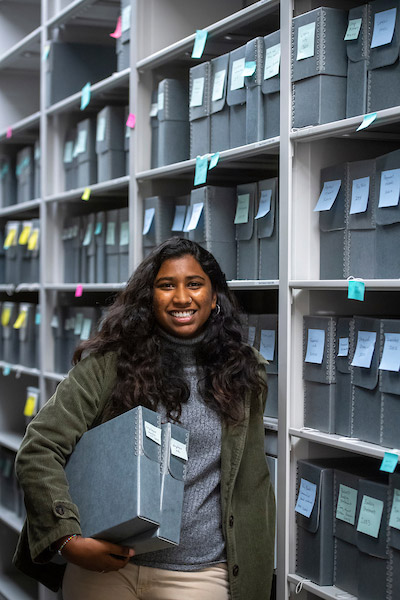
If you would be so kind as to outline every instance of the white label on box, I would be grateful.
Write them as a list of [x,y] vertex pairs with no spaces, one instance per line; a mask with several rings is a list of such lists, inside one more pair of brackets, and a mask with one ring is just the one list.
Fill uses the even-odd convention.
[[354,489],[343,484],[340,484],[339,491],[339,495],[337,505],[336,514],[336,518],[352,525],[355,525],[355,520],[357,500],[358,492]]
[[184,444],[173,438],[171,438],[170,444],[171,454],[182,459],[186,461],[188,460],[187,449],[187,448],[186,444]]
[[346,357],[348,356],[349,348],[349,339],[350,338],[347,337],[343,338],[339,338],[339,343],[338,356],[341,357]]
[[84,317],[82,313],[78,313],[75,318],[74,335],[80,335],[82,330],[83,321]]
[[369,194],[370,179],[368,176],[363,178],[353,180],[352,189],[352,194],[350,210],[350,214],[356,214],[364,212],[367,210]]
[[146,236],[151,227],[154,217],[155,213],[155,209],[156,208],[153,207],[145,209],[144,222],[142,234]]
[[156,117],[158,112],[158,103],[152,103],[151,106],[149,116],[152,117]]
[[88,340],[90,336],[92,323],[92,319],[86,317],[83,321],[80,338],[80,340]]
[[158,95],[158,111],[162,111],[164,108],[164,92],[159,92]]
[[256,220],[265,216],[270,212],[271,208],[271,206],[272,190],[263,190],[261,193],[260,201],[258,211],[255,217]]
[[190,107],[197,107],[201,106],[203,102],[203,98],[205,78],[201,77],[202,78],[195,78],[193,81],[191,98],[190,103]]
[[295,511],[300,514],[308,518],[309,518],[312,512],[315,503],[317,487],[317,485],[302,478],[301,477],[301,482],[297,502],[295,507]]
[[384,501],[364,495],[362,501],[358,522],[357,529],[360,532],[375,538],[378,538],[384,506]]
[[129,221],[126,221],[121,223],[120,232],[120,246],[125,246],[129,244]]
[[360,30],[362,23],[362,18],[356,18],[358,19],[353,19],[349,20],[348,26],[344,39],[344,41],[356,40],[358,38]]
[[335,180],[333,181],[328,181],[324,182],[323,188],[320,195],[317,203],[314,209],[314,212],[318,212],[329,211],[332,207],[337,197],[337,195],[341,186],[341,180]]
[[250,198],[250,194],[241,194],[243,195],[238,195],[237,204],[234,222],[235,225],[247,223],[249,219]]
[[400,334],[396,333],[384,333],[385,341],[381,361],[379,367],[380,370],[395,372],[399,372],[400,368]]
[[232,64],[231,85],[231,91],[235,90],[240,89],[244,87],[244,79],[245,57],[232,62],[234,63]]
[[186,206],[184,205],[176,205],[175,210],[174,220],[171,229],[171,231],[183,231],[185,219],[186,211]]
[[93,225],[92,223],[88,223],[83,241],[83,246],[87,246],[90,245],[92,239],[93,231]]
[[394,489],[393,500],[389,523],[390,527],[400,530],[400,489]]
[[398,206],[399,202],[400,192],[400,169],[394,169],[390,170],[384,171],[381,174],[380,191],[378,207],[380,208],[389,207],[393,207]]
[[65,143],[64,152],[64,156],[63,161],[66,165],[71,163],[73,159],[73,155],[74,143],[73,141],[68,141]]
[[124,7],[122,11],[121,26],[121,31],[124,32],[130,29],[131,15],[131,5]]
[[250,346],[254,346],[255,337],[256,333],[256,327],[252,326],[249,326],[248,331],[248,343]]
[[96,140],[97,142],[101,142],[105,140],[106,124],[106,118],[104,117],[99,117],[97,123],[96,136]]
[[222,99],[223,95],[226,77],[226,70],[224,69],[215,73],[213,85],[212,101],[216,101]]
[[144,423],[145,429],[145,433],[147,437],[159,445],[161,445],[161,428],[158,427],[146,421]]
[[281,51],[281,47],[280,43],[279,43],[271,47],[266,50],[265,62],[264,75],[264,80],[269,79],[279,74],[280,67]]
[[50,325],[53,328],[58,328],[59,322],[58,317],[57,315],[53,315]]
[[374,17],[374,26],[371,44],[371,48],[377,47],[391,43],[393,38],[396,21],[397,8],[391,8],[391,9],[376,13]]
[[80,131],[79,130],[78,138],[75,150],[76,155],[83,153],[86,151],[87,137],[87,131],[88,130],[84,129]]
[[270,361],[274,361],[275,345],[275,330],[261,330],[260,349],[261,354],[266,360]]
[[370,368],[375,347],[376,339],[376,332],[359,331],[358,333],[356,350],[351,365],[357,367]]
[[308,336],[307,349],[306,353],[305,362],[316,364],[322,364],[324,352],[325,340],[325,331],[317,329],[308,329]]
[[314,56],[315,50],[315,41],[316,23],[315,22],[299,27],[298,32],[297,55],[297,60],[302,60]]
[[106,245],[115,245],[116,241],[116,223],[114,222],[107,223],[106,241]]
[[192,207],[192,211],[189,223],[187,227],[187,231],[191,231],[196,229],[198,225],[202,211],[203,211],[204,204],[205,203],[202,202],[198,203],[194,203]]

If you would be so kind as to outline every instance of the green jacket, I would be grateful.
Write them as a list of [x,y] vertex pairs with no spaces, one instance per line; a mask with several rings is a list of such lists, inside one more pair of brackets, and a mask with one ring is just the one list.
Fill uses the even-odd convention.
[[[55,591],[60,587],[65,567],[49,561],[54,554],[48,549],[55,541],[66,535],[81,533],[78,509],[71,499],[63,468],[69,455],[84,432],[100,423],[105,406],[115,383],[116,367],[115,354],[109,353],[105,355],[90,355],[75,366],[64,381],[60,383],[55,393],[30,424],[16,458],[16,473],[24,491],[27,516],[13,560],[16,567]],[[264,436],[263,419],[264,399],[246,397],[245,402],[245,419],[236,427],[223,425],[221,455],[221,499],[223,532],[225,536],[230,587],[232,600],[269,600],[273,568],[275,513],[275,502],[264,453]],[[260,363],[266,362],[259,356]]]

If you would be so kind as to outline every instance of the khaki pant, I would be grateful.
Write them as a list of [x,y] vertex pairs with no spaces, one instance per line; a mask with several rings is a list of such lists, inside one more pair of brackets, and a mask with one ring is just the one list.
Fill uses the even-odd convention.
[[63,582],[63,600],[229,600],[230,596],[229,592],[227,567],[224,563],[198,571],[174,571],[136,565],[130,561],[122,570],[102,574],[84,569],[68,563]]

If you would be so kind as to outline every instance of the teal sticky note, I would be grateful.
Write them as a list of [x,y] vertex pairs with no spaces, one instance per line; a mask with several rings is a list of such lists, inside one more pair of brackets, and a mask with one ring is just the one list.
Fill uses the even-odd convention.
[[355,520],[357,500],[358,493],[357,490],[342,484],[340,484],[339,493],[336,511],[336,519],[341,520],[352,525],[355,525]]
[[217,152],[213,154],[212,154],[210,159],[209,170],[213,169],[218,163],[219,162],[220,154],[221,153]]
[[389,522],[389,526],[400,530],[400,489],[394,489],[392,508]]
[[192,53],[191,58],[201,58],[202,54],[203,54],[208,34],[208,31],[204,30],[196,30],[196,35]]
[[249,62],[245,62],[244,73],[243,73],[245,77],[249,77],[253,75],[255,73],[256,69],[256,61],[247,61]]
[[10,366],[7,365],[3,367],[3,374],[4,376],[8,376],[10,374],[11,370]]
[[35,325],[40,325],[41,321],[41,316],[40,312],[36,312],[35,319]]
[[388,452],[384,452],[384,457],[380,466],[380,470],[385,472],[392,473],[394,472],[398,463],[399,456],[396,454]]
[[366,495],[364,495],[362,501],[358,522],[356,530],[372,537],[377,538],[379,534],[384,505],[383,501]]
[[236,211],[234,222],[234,224],[243,224],[248,222],[249,216],[250,194],[244,194],[238,196]]
[[208,156],[206,155],[204,156],[199,156],[196,158],[196,162],[194,182],[194,186],[200,185],[206,183],[207,178],[208,162]]
[[90,103],[91,93],[91,85],[89,81],[82,89],[81,94],[81,101],[80,110],[84,110],[88,105]]
[[298,497],[295,508],[296,512],[308,518],[309,518],[313,510],[316,498],[317,486],[313,483],[306,480],[302,478],[301,481]]
[[366,128],[372,124],[375,120],[377,116],[377,115],[376,111],[375,113],[371,113],[364,116],[363,120],[359,127],[355,130],[357,131],[360,131]]
[[50,51],[51,47],[50,44],[46,44],[44,47],[42,58],[43,62],[45,62],[48,58]]
[[94,233],[94,235],[100,235],[102,231],[102,223],[101,221],[97,223],[96,226]]
[[348,299],[352,299],[360,301],[364,301],[365,289],[365,283],[361,281],[351,280],[349,280],[348,285]]

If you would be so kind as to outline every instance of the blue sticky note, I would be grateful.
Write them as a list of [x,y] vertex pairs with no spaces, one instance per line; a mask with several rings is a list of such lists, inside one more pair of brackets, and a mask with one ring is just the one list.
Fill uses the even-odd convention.
[[356,214],[364,212],[367,210],[369,196],[370,180],[369,176],[353,180],[352,187],[352,193],[350,209],[350,214]]
[[260,347],[260,353],[266,360],[270,361],[274,361],[275,345],[275,336],[276,338],[275,330],[261,330]]
[[184,227],[186,212],[186,206],[184,205],[176,205],[175,210],[174,220],[171,229],[171,231],[183,231]]
[[208,164],[208,154],[203,156],[199,156],[196,158],[196,162],[194,182],[194,186],[200,185],[206,183],[207,178]]
[[265,216],[270,212],[271,208],[272,190],[263,190],[261,193],[260,201],[258,211],[255,217],[256,220]]
[[385,339],[383,351],[379,369],[387,371],[396,372],[400,372],[400,334],[394,333],[385,333],[384,335]]
[[375,113],[371,113],[364,116],[363,120],[359,127],[355,130],[357,131],[360,131],[366,128],[372,124],[375,120],[377,116],[377,115],[376,111]]
[[84,110],[88,105],[90,103],[91,93],[91,85],[89,81],[82,89],[81,94],[81,101],[80,110]]
[[3,374],[4,376],[8,376],[10,374],[11,370],[10,366],[7,365],[3,367]]
[[325,341],[325,331],[317,329],[308,329],[308,336],[307,349],[306,353],[305,362],[310,363],[317,364],[321,364],[323,360]]
[[219,162],[220,154],[221,153],[217,152],[213,154],[212,153],[210,160],[209,166],[209,170],[210,170],[217,166],[218,162]]
[[398,206],[399,202],[400,192],[400,169],[394,169],[390,170],[384,171],[381,174],[380,191],[378,207],[381,208]]
[[40,312],[36,312],[35,319],[35,323],[36,325],[40,325],[41,321],[41,316]]
[[201,58],[202,54],[203,54],[208,34],[208,31],[204,30],[196,30],[196,35],[192,53],[191,58]]
[[94,235],[100,235],[102,231],[102,223],[101,221],[97,223],[96,226],[94,233]]
[[353,280],[349,280],[348,285],[348,299],[352,299],[360,301],[364,301],[365,289],[365,283],[361,281]]
[[371,363],[375,348],[376,338],[377,335],[376,332],[360,331],[358,333],[356,349],[351,365],[357,367],[370,368]]
[[398,455],[393,453],[387,452],[385,452],[384,455],[382,462],[380,466],[380,470],[383,471],[390,473],[394,473],[395,470],[398,463],[399,457]]
[[345,338],[339,338],[339,342],[338,355],[336,355],[340,357],[344,357],[348,356],[349,348],[349,338],[347,337]]
[[391,9],[375,13],[374,18],[374,26],[371,44],[371,48],[375,48],[381,46],[391,43],[393,38],[396,20],[396,8],[391,8]]
[[297,502],[295,507],[295,511],[300,514],[308,518],[309,518],[312,512],[315,503],[317,487],[317,485],[302,478],[301,477],[301,482]]
[[366,495],[363,496],[363,497],[358,520],[357,531],[361,532],[372,537],[376,538],[378,537],[381,523],[384,505],[383,501]]
[[255,73],[256,69],[256,61],[246,61],[245,63],[244,72],[245,73],[243,73],[245,77],[249,77],[253,75]]
[[338,193],[341,186],[341,180],[330,181],[324,182],[323,188],[320,195],[317,203],[313,211],[316,212],[329,211],[332,207],[336,199]]

